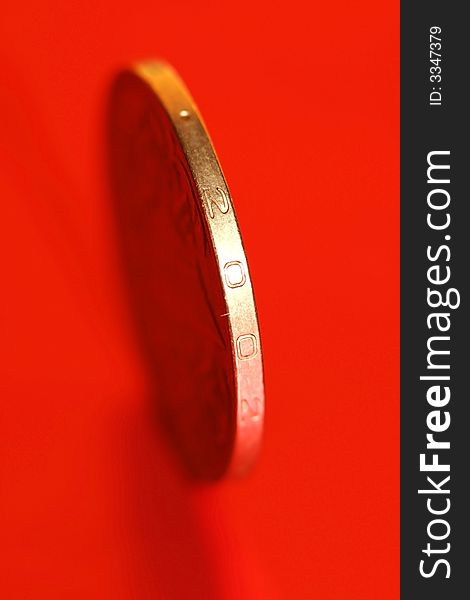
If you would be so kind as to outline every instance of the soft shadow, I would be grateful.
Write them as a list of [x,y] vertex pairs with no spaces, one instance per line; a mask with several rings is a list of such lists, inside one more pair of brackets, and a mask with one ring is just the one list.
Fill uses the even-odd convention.
[[[198,517],[198,498],[201,484],[182,465],[170,443],[172,432],[164,418],[165,390],[159,360],[162,350],[158,348],[158,325],[162,320],[155,317],[152,299],[159,292],[150,249],[162,242],[149,225],[148,212],[151,208],[152,187],[146,177],[157,159],[146,136],[145,121],[136,133],[136,140],[130,140],[128,131],[124,134],[116,131],[116,127],[131,128],[137,124],[132,120],[140,110],[139,98],[129,98],[129,121],[123,122],[122,112],[116,117],[113,94],[111,92],[106,110],[106,143],[109,190],[116,226],[116,234],[123,280],[143,363],[148,373],[152,391],[141,421],[130,426],[126,452],[131,458],[128,476],[130,499],[127,518],[135,523],[135,538],[129,541],[132,558],[131,586],[137,598],[222,598],[207,532],[202,530]],[[135,166],[128,169],[129,159]]]

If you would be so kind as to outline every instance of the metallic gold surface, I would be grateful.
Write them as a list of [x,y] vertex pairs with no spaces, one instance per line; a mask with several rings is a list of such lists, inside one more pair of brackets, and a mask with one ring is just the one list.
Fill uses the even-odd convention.
[[143,62],[117,77],[112,93],[109,126],[112,178],[131,281],[159,391],[160,407],[173,440],[190,472],[198,476],[213,479],[229,474],[242,475],[253,465],[260,447],[264,414],[264,396],[261,345],[251,280],[231,197],[214,149],[198,111],[186,88],[172,68],[162,62]]

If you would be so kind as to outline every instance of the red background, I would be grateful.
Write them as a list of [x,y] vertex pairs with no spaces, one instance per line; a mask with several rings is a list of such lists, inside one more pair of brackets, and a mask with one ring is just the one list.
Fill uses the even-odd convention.
[[[398,598],[399,536],[399,2],[205,2],[96,2],[5,2],[0,23],[1,94],[0,179],[1,340],[0,375],[0,596],[5,599],[304,598]],[[104,113],[106,88],[115,69],[132,60],[157,56],[172,62],[187,82],[207,122],[234,197],[255,284],[264,347],[268,410],[263,452],[256,470],[245,480],[194,489],[184,482],[144,410],[152,385],[144,366],[124,288],[104,170]]]

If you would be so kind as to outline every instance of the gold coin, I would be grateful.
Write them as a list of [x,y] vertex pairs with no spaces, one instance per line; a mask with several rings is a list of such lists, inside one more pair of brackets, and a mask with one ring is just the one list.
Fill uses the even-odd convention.
[[168,432],[189,472],[199,477],[216,479],[228,474],[242,475],[253,465],[260,447],[264,414],[264,395],[261,345],[251,279],[231,196],[215,152],[201,117],[187,89],[171,67],[161,62],[143,62],[118,75],[112,89],[108,124],[111,173],[122,247],[133,302],[156,384],[159,408]]

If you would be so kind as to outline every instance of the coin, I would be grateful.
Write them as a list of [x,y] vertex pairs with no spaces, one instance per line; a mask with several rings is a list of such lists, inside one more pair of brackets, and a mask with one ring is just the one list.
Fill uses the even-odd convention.
[[264,394],[261,344],[251,279],[232,201],[223,173],[202,119],[188,91],[175,71],[167,63],[151,61],[136,64],[118,75],[112,87],[108,115],[108,133],[112,189],[117,211],[121,243],[132,300],[154,376],[160,412],[167,431],[185,465],[193,476],[216,480],[228,474],[243,475],[252,466],[259,452],[264,420]]

